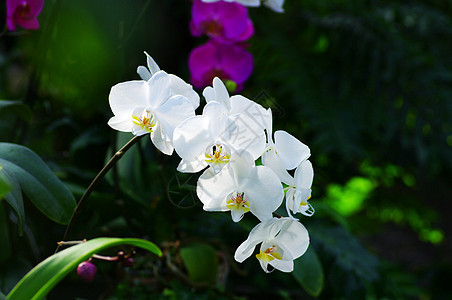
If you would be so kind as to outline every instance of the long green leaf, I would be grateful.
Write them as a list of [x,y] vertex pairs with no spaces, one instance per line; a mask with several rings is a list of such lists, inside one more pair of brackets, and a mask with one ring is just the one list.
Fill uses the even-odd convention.
[[45,297],[52,288],[70,272],[78,266],[78,264],[86,260],[94,254],[99,252],[104,249],[119,245],[129,245],[142,248],[160,256],[162,251],[154,244],[146,240],[131,238],[97,238],[71,247],[55,254],[49,257],[34,268],[27,274],[22,279],[12,290],[7,296],[7,299],[20,300],[41,299]]
[[0,201],[11,189],[11,184],[4,173],[5,172],[1,170],[4,168],[0,165]]
[[7,172],[9,177],[13,177],[23,191],[38,209],[49,218],[54,221],[66,225],[69,221],[76,204],[74,197],[68,189],[53,173],[40,157],[28,148],[19,145],[6,143],[0,143],[0,163]]
[[18,227],[19,235],[22,235],[24,226],[25,216],[24,208],[23,199],[19,183],[18,183],[13,174],[9,174],[10,172],[5,169],[1,170],[11,185],[10,191],[4,197],[5,201],[9,204],[16,214],[18,219]]
[[297,281],[303,288],[309,294],[316,297],[320,294],[323,289],[324,283],[324,274],[320,260],[319,260],[315,251],[311,245],[303,256],[295,260],[294,264],[294,268],[293,275]]

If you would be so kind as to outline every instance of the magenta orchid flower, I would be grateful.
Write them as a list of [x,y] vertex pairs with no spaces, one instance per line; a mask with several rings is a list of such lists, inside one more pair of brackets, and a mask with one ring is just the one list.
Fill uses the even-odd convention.
[[241,90],[245,81],[248,79],[252,72],[253,66],[253,56],[241,46],[233,44],[229,45],[225,45],[212,40],[192,50],[190,54],[188,63],[191,76],[191,82],[195,87],[200,88],[205,87],[211,84],[213,78],[218,77],[226,82],[231,81],[237,85],[236,91]]
[[44,0],[6,0],[7,12],[7,26],[10,31],[15,31],[18,25],[26,29],[36,30],[39,29],[39,23],[37,17],[41,12],[44,4]]
[[252,22],[249,18],[247,8],[239,3],[233,2],[225,2],[205,3],[200,0],[195,0],[192,9],[192,19],[190,23],[190,29],[193,36],[200,36],[204,34],[217,41],[224,43],[242,42],[247,40],[254,34],[254,28]]

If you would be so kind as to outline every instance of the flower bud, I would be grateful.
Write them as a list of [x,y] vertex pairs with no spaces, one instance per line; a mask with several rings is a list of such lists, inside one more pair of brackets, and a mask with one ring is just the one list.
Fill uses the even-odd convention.
[[87,282],[91,282],[93,281],[97,271],[97,267],[92,263],[89,261],[85,261],[81,263],[80,263],[77,268],[77,273],[80,277],[83,280]]

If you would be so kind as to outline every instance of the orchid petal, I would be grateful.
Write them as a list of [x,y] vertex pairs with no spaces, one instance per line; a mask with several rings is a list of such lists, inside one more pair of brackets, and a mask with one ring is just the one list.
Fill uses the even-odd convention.
[[109,103],[112,111],[115,116],[124,114],[129,116],[131,118],[133,110],[137,107],[147,107],[147,99],[149,94],[149,90],[146,82],[142,81],[128,81],[121,83],[117,84],[112,87],[109,96]]
[[276,269],[283,272],[292,272],[294,268],[294,265],[293,260],[288,261],[282,260],[278,260],[276,259],[271,261],[267,264],[269,264]]
[[146,67],[142,66],[138,66],[137,68],[137,72],[138,74],[144,81],[148,81],[152,76],[148,69]]
[[254,160],[249,152],[242,150],[243,151],[236,152],[233,158],[230,163],[230,167],[233,171],[236,184],[240,188],[247,184],[250,179],[254,166]]
[[197,185],[197,193],[198,197],[204,205],[203,209],[207,211],[225,211],[229,210],[226,205],[226,199],[228,195],[235,191],[236,187],[231,168],[224,167],[222,171],[217,174],[210,168],[206,169],[203,173],[198,180]]
[[210,128],[211,136],[215,138],[218,137],[224,132],[225,126],[224,122],[226,122],[227,111],[225,110],[224,106],[220,103],[216,101],[213,101],[206,104],[203,110],[203,115],[209,117],[211,121],[210,124]]
[[170,86],[171,80],[169,75],[164,71],[159,71],[155,73],[147,83],[150,91],[149,96],[147,99],[147,105],[153,109],[154,109],[162,105],[166,102],[170,95]]
[[171,82],[171,95],[177,95],[179,94],[184,96],[189,100],[193,107],[193,109],[197,109],[199,107],[200,101],[199,95],[193,90],[192,86],[184,81],[180,78],[175,75],[171,74],[169,74]]
[[266,123],[265,124],[265,128],[267,136],[267,141],[270,146],[272,146],[274,145],[273,138],[272,133],[273,135],[272,122],[272,113],[271,108],[268,108],[267,111],[267,118],[265,119]]
[[269,116],[267,111],[260,105],[253,101],[252,101],[241,95],[235,95],[230,98],[231,107],[230,114],[241,113],[246,115],[252,120],[256,127],[261,129],[262,131],[266,128],[266,124],[269,122],[268,119]]
[[265,152],[262,156],[262,164],[266,166],[271,168],[276,174],[279,178],[280,181],[283,182],[288,185],[292,185],[295,183],[294,179],[287,171],[280,158],[271,147],[269,150],[265,151]]
[[252,254],[254,250],[256,245],[270,238],[271,238],[271,228],[274,226],[278,219],[274,218],[263,222],[262,222],[255,226],[250,232],[247,239],[238,247],[235,253],[234,257],[237,262],[242,262]]
[[200,116],[193,116],[185,120],[175,128],[173,135],[173,144],[178,155],[185,160],[191,161],[197,158],[201,155],[203,155],[207,147],[211,144],[215,142],[210,134],[210,117],[202,115]]
[[163,153],[167,155],[172,155],[174,149],[172,145],[171,141],[168,140],[161,127],[158,123],[155,130],[151,133],[150,137],[155,147],[161,151]]
[[122,115],[114,116],[109,119],[108,124],[110,127],[116,130],[124,132],[130,132],[132,131],[133,123],[132,124],[131,114],[130,116],[123,114]]
[[279,130],[274,133],[275,139],[275,149],[277,153],[284,165],[287,170],[291,170],[297,167],[303,160],[307,159],[310,155],[310,151],[309,147],[304,144],[294,137],[288,133],[284,131]]
[[251,154],[254,160],[261,156],[265,148],[265,134],[263,130],[259,127],[247,116],[243,114],[238,113],[238,114],[229,115],[229,123],[226,123],[226,129],[223,131],[222,138],[228,142],[233,150],[237,151],[243,149],[247,150]]
[[295,184],[297,188],[304,189],[310,189],[312,185],[313,181],[313,178],[314,174],[312,165],[310,161],[309,160],[305,160],[299,165],[295,171],[294,177],[295,179]]
[[189,160],[182,159],[177,168],[178,172],[189,173],[196,173],[208,166],[208,165],[203,158],[203,155],[201,155],[200,158],[189,161]]
[[242,210],[232,209],[231,212],[232,220],[235,222],[239,222],[243,217],[245,212]]
[[213,80],[213,87],[206,87],[203,92],[203,96],[204,96],[207,102],[216,101],[222,104],[228,113],[231,109],[231,106],[229,94],[225,86],[221,80],[217,77],[216,76]]
[[167,101],[155,110],[155,114],[162,128],[162,130],[168,137],[171,142],[173,138],[173,132],[175,128],[185,120],[195,115],[193,107],[189,101],[184,96],[180,95],[175,95],[167,100]]
[[259,220],[263,221],[272,218],[272,214],[282,203],[284,196],[283,188],[277,176],[270,168],[263,166],[256,166],[254,171],[250,176],[249,180],[244,188],[244,190],[250,204],[250,210]]
[[283,221],[284,223],[279,233],[275,239],[279,245],[283,246],[285,250],[289,251],[293,259],[297,258],[304,254],[307,249],[309,245],[309,237],[308,232],[302,224],[296,220],[288,218],[284,218]]
[[160,71],[160,69],[158,65],[152,57],[145,51],[146,52],[144,52],[147,58],[147,64],[149,71],[151,75],[151,76]]
[[284,0],[264,0],[263,3],[266,6],[276,12],[283,13],[284,11],[284,9],[282,7],[284,3]]

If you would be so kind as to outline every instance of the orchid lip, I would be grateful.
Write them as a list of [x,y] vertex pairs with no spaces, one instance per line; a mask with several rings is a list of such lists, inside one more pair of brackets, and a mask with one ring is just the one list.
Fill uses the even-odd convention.
[[136,108],[132,115],[133,129],[133,133],[135,134],[152,133],[157,123],[157,121],[155,115],[151,110],[148,109]]
[[211,166],[215,173],[218,173],[223,167],[223,166],[229,162],[231,157],[231,153],[229,147],[224,144],[216,143],[206,148],[205,156],[205,160],[209,166]]

